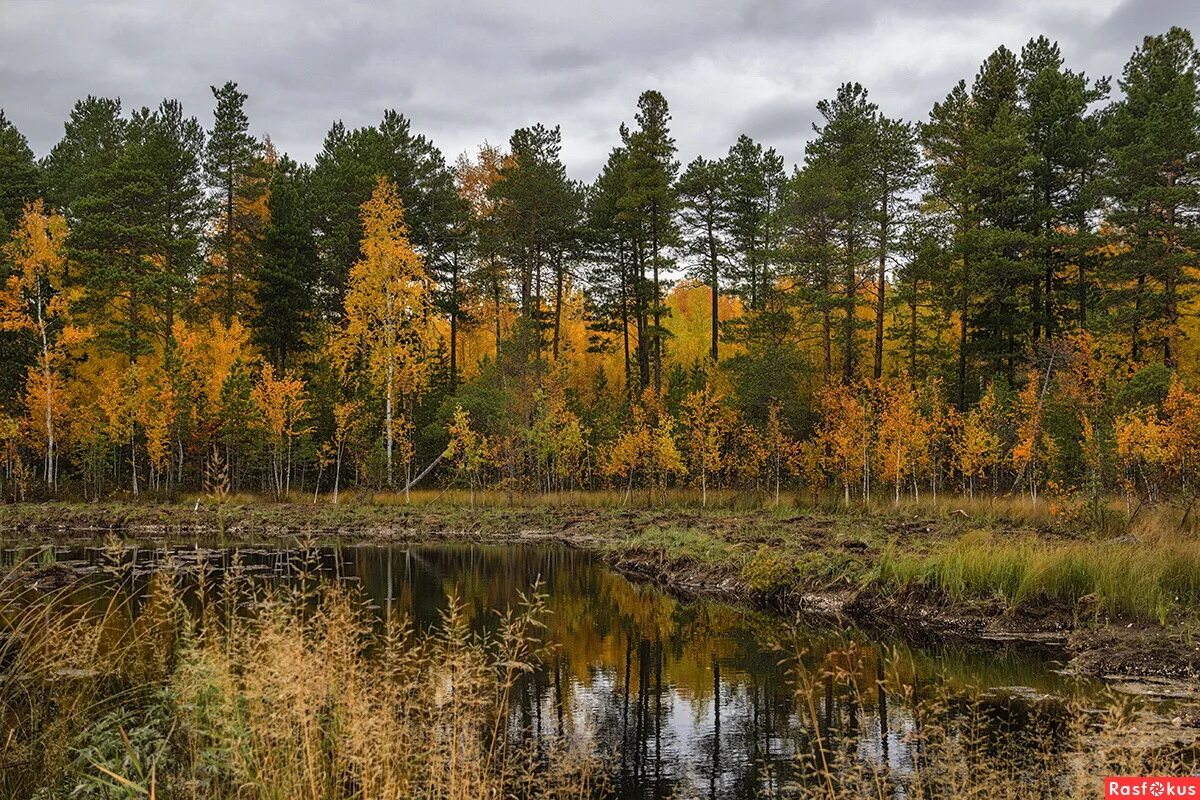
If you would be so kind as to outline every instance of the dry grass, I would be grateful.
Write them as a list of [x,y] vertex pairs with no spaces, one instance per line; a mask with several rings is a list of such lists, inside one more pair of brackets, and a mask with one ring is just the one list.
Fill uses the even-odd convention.
[[[500,490],[475,491],[473,499],[469,490],[451,489],[432,489],[412,490],[407,498],[403,492],[357,490],[343,491],[339,497],[339,504],[363,504],[381,506],[414,506],[499,508],[514,506],[525,508],[672,508],[702,508],[700,490],[681,488],[627,493],[610,490],[575,490],[556,492],[508,492]],[[708,491],[708,507],[714,509],[753,509],[774,507],[774,498],[765,493],[730,489]],[[317,503],[332,504],[332,495],[322,495],[317,498]],[[783,497],[780,506],[787,505],[788,497]],[[294,495],[293,502],[304,499]]]
[[501,618],[494,634],[485,638],[472,632],[462,607],[453,601],[437,633],[417,634],[400,619],[383,625],[336,583],[299,580],[287,590],[258,585],[234,568],[215,585],[201,584],[199,612],[185,609],[171,569],[156,574],[145,605],[134,617],[131,596],[123,591],[124,576],[115,570],[106,602],[80,608],[67,589],[46,600],[9,595],[2,604],[5,636],[0,684],[6,740],[0,743],[0,795],[7,797],[125,797],[320,800],[343,798],[591,797],[600,790],[592,762],[563,743],[532,742],[510,726],[509,699],[514,687],[539,659],[543,597],[535,596]]
[[[854,647],[827,654],[822,665],[807,665],[804,651],[784,650],[798,713],[813,734],[801,751],[799,777],[783,794],[805,800],[962,800],[1083,800],[1101,797],[1101,778],[1107,775],[1187,775],[1194,769],[1194,745],[1155,729],[1163,723],[1151,712],[1122,699],[1044,698],[993,692],[966,694],[936,680],[919,681],[896,653],[886,657],[873,650]],[[903,746],[903,754],[864,752],[857,730],[863,722],[857,709],[878,708],[884,692],[900,699],[905,713],[889,720],[875,715],[871,723],[885,728],[889,747]]]

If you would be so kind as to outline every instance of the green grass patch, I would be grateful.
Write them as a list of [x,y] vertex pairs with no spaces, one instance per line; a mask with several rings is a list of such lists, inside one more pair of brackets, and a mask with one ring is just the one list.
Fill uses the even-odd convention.
[[1200,604],[1200,543],[1191,541],[1153,543],[1131,542],[1076,542],[1052,544],[1030,538],[1008,541],[988,534],[970,533],[925,555],[898,554],[892,549],[883,554],[872,578],[881,589],[919,587],[937,591],[952,600],[1000,598],[1015,607],[1061,602],[1075,608],[1092,606],[1097,611],[1124,618],[1166,621],[1174,612],[1195,610]]
[[738,545],[699,529],[687,528],[650,526],[635,534],[615,541],[612,546],[618,550],[648,552],[656,552],[671,560],[687,560],[705,564],[721,564],[737,558],[741,552]]

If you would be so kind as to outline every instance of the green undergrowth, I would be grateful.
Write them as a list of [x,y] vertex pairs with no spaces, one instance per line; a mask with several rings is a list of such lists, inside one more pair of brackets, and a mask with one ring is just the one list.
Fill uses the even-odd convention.
[[719,565],[737,560],[743,548],[736,544],[702,529],[650,526],[641,531],[615,541],[612,546],[617,551],[654,554],[664,560],[690,562],[702,565]]

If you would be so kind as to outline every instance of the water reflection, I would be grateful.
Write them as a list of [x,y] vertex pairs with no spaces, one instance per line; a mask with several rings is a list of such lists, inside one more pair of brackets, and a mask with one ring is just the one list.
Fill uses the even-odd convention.
[[[861,762],[885,767],[894,775],[910,774],[919,755],[908,742],[919,721],[911,711],[913,695],[934,684],[976,689],[1022,686],[1021,693],[1067,694],[1086,690],[1044,667],[1044,656],[1009,646],[983,652],[947,646],[918,650],[822,622],[794,625],[779,617],[713,602],[683,602],[649,586],[632,583],[581,552],[559,547],[391,546],[322,547],[308,552],[275,546],[201,549],[149,545],[113,553],[102,547],[58,548],[35,555],[73,573],[98,575],[93,589],[79,591],[78,601],[103,600],[112,590],[100,581],[108,561],[124,562],[135,613],[147,579],[161,559],[218,572],[233,565],[269,580],[296,580],[299,573],[358,585],[365,603],[379,610],[380,623],[403,614],[421,629],[437,625],[452,596],[465,605],[472,623],[482,629],[497,625],[497,611],[516,605],[538,584],[548,597],[547,637],[554,646],[549,658],[520,686],[509,722],[511,735],[548,742],[558,736],[605,759],[618,794],[625,797],[748,797],[778,793],[798,778],[798,757],[838,743]],[[783,641],[787,652],[803,654],[790,675],[773,643]],[[998,725],[1029,725],[1006,710]],[[2,555],[8,562],[30,555],[12,547]],[[796,679],[811,683],[808,692],[795,692]]]

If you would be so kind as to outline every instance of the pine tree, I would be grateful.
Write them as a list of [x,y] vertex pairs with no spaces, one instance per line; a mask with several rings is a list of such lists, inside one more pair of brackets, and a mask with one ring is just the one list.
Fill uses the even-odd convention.
[[664,306],[660,274],[670,265],[665,252],[679,241],[675,215],[678,200],[674,184],[680,163],[675,160],[676,146],[669,129],[670,115],[666,99],[657,91],[647,90],[638,98],[637,130],[623,132],[629,160],[626,192],[622,199],[622,208],[626,218],[636,226],[642,239],[638,260],[640,273],[644,277],[647,261],[651,269],[650,296],[647,304],[652,321],[639,332],[639,352],[650,365],[654,390],[659,393],[662,386],[663,340],[668,335],[663,325]]
[[582,212],[582,196],[577,186],[568,179],[561,158],[561,133],[559,127],[549,128],[539,124],[514,131],[509,144],[510,156],[500,169],[499,178],[492,187],[492,195],[499,204],[502,242],[509,261],[515,267],[520,313],[533,326],[539,337],[546,324],[546,305],[552,305],[554,350],[557,355],[561,303],[567,263],[574,249]]
[[873,375],[876,380],[882,378],[885,328],[885,315],[887,308],[886,292],[893,263],[904,254],[901,246],[908,228],[912,225],[915,211],[911,197],[921,177],[920,160],[913,127],[906,123],[880,115],[877,119],[875,151],[870,163],[875,201],[875,247],[878,266],[875,277],[875,317]]
[[101,184],[108,179],[107,172],[120,153],[125,140],[125,125],[119,100],[89,96],[75,104],[65,125],[64,136],[52,149],[44,163],[46,201],[66,215],[69,225],[75,230],[81,217],[89,212],[88,199],[100,193]]
[[793,286],[791,294],[819,316],[819,330],[816,337],[820,344],[820,358],[823,381],[827,383],[833,378],[833,312],[841,303],[834,276],[839,256],[837,235],[840,213],[836,192],[835,171],[826,161],[812,161],[796,171],[786,184],[781,209],[781,215],[785,232],[784,249],[790,269]]
[[187,305],[201,264],[200,247],[210,208],[204,195],[200,169],[204,140],[203,130],[195,118],[185,117],[181,104],[174,100],[164,100],[154,112],[144,108],[133,114],[129,124],[126,148],[135,149],[141,172],[148,179],[142,199],[150,240],[146,246],[159,267],[153,286],[155,312],[161,319],[159,337],[166,348],[172,348],[175,322]]
[[680,218],[685,252],[696,260],[692,268],[693,276],[707,284],[710,292],[710,356],[713,362],[718,361],[719,343],[719,324],[718,313],[721,284],[727,269],[727,241],[724,233],[731,223],[727,196],[725,163],[698,157],[688,165],[678,183],[680,206]]
[[414,132],[410,120],[394,110],[387,110],[378,125],[349,130],[340,120],[330,129],[314,162],[312,181],[314,206],[323,271],[320,293],[325,314],[336,318],[341,312],[349,272],[358,259],[363,236],[360,207],[375,192],[377,177],[384,176],[395,185],[404,206],[411,244],[421,256],[431,276],[437,277],[445,272],[459,237],[457,230],[467,210],[454,185],[454,175],[440,150],[425,136]]
[[971,189],[981,222],[975,233],[976,242],[972,283],[980,301],[973,317],[975,352],[994,374],[1003,374],[1010,384],[1015,382],[1026,345],[1032,337],[1035,319],[1040,317],[1036,292],[1041,283],[1041,268],[1026,257],[1030,242],[1029,233],[1033,211],[1025,177],[1035,162],[1027,140],[1027,121],[1019,103],[1020,72],[1016,55],[1001,46],[983,62],[972,86],[970,119],[975,170]]
[[[1071,316],[1078,325],[1086,325],[1087,281],[1081,272],[1072,277],[1065,274],[1071,263],[1081,267],[1096,239],[1091,235],[1088,214],[1095,199],[1094,185],[1098,166],[1098,119],[1088,108],[1108,95],[1108,80],[1089,82],[1085,75],[1065,68],[1058,45],[1041,36],[1030,40],[1022,50],[1020,61],[1020,93],[1032,158],[1027,179],[1030,204],[1028,258],[1038,264],[1035,277],[1032,339],[1055,336]],[[1071,279],[1075,283],[1073,300],[1068,290]],[[1066,310],[1072,304],[1078,307],[1073,315]]]
[[728,210],[727,233],[734,258],[734,280],[748,308],[756,312],[764,307],[773,283],[772,262],[774,237],[772,233],[783,180],[782,158],[772,149],[765,148],[743,133],[722,160],[724,200]]
[[220,206],[219,219],[212,245],[214,253],[219,254],[220,262],[214,265],[221,281],[220,303],[221,315],[227,327],[235,316],[244,310],[240,301],[251,265],[244,263],[244,249],[238,247],[243,228],[237,209],[239,196],[248,190],[247,179],[251,174],[261,154],[261,145],[249,132],[249,121],[244,108],[248,96],[238,90],[238,84],[230,80],[220,88],[210,87],[216,102],[213,126],[209,133],[204,165],[207,178]]
[[1171,368],[1178,365],[1181,303],[1190,296],[1197,249],[1200,250],[1200,230],[1195,223],[1200,210],[1200,185],[1195,178],[1200,167],[1200,99],[1196,90],[1200,58],[1189,32],[1175,27],[1165,34],[1147,37],[1126,65],[1119,85],[1125,96],[1109,110],[1106,188],[1111,200],[1112,234],[1122,245],[1120,254],[1114,259],[1119,287],[1112,315],[1115,325],[1129,337],[1131,359],[1139,362],[1153,353]]
[[270,223],[263,240],[263,260],[255,281],[256,292],[254,338],[267,354],[272,364],[280,371],[287,369],[294,354],[303,352],[312,345],[319,319],[319,308],[313,291],[320,279],[320,261],[313,229],[313,213],[309,188],[309,171],[284,156],[274,171],[269,196]]
[[[0,248],[8,239],[11,231],[21,219],[25,205],[41,196],[42,174],[26,139],[11,123],[0,108]],[[0,408],[5,408],[18,394],[28,366],[33,361],[33,350],[27,338],[11,331],[0,331]],[[6,280],[13,268],[0,258],[0,281]]]
[[858,313],[863,272],[872,259],[871,218],[876,204],[869,166],[874,149],[878,111],[861,85],[848,83],[840,86],[834,99],[820,101],[817,107],[825,123],[813,125],[817,137],[806,146],[805,165],[818,167],[828,179],[835,205],[832,216],[841,272],[840,289],[842,378],[846,383],[854,380],[857,374],[859,350],[859,331],[862,327]]
[[618,334],[622,350],[625,399],[631,402],[648,378],[648,370],[644,375],[639,367],[636,376],[634,370],[636,335],[645,329],[644,307],[639,301],[645,294],[638,264],[639,240],[636,227],[621,210],[628,180],[628,149],[618,146],[611,151],[604,166],[587,193],[586,218],[586,237],[591,250],[589,303],[593,316],[591,327],[601,335],[597,338],[602,343],[605,334]]
[[25,204],[41,196],[41,174],[27,140],[7,118],[0,108],[0,246],[6,240],[10,231],[16,226],[22,215]]
[[974,310],[974,289],[977,241],[981,218],[975,184],[981,170],[976,153],[976,135],[973,120],[973,102],[964,81],[960,81],[942,102],[935,103],[928,120],[920,129],[921,142],[930,165],[931,176],[926,201],[929,217],[940,220],[942,231],[937,236],[944,307],[957,316],[957,374],[955,384],[956,404],[960,411],[966,410],[969,354],[969,330]]

